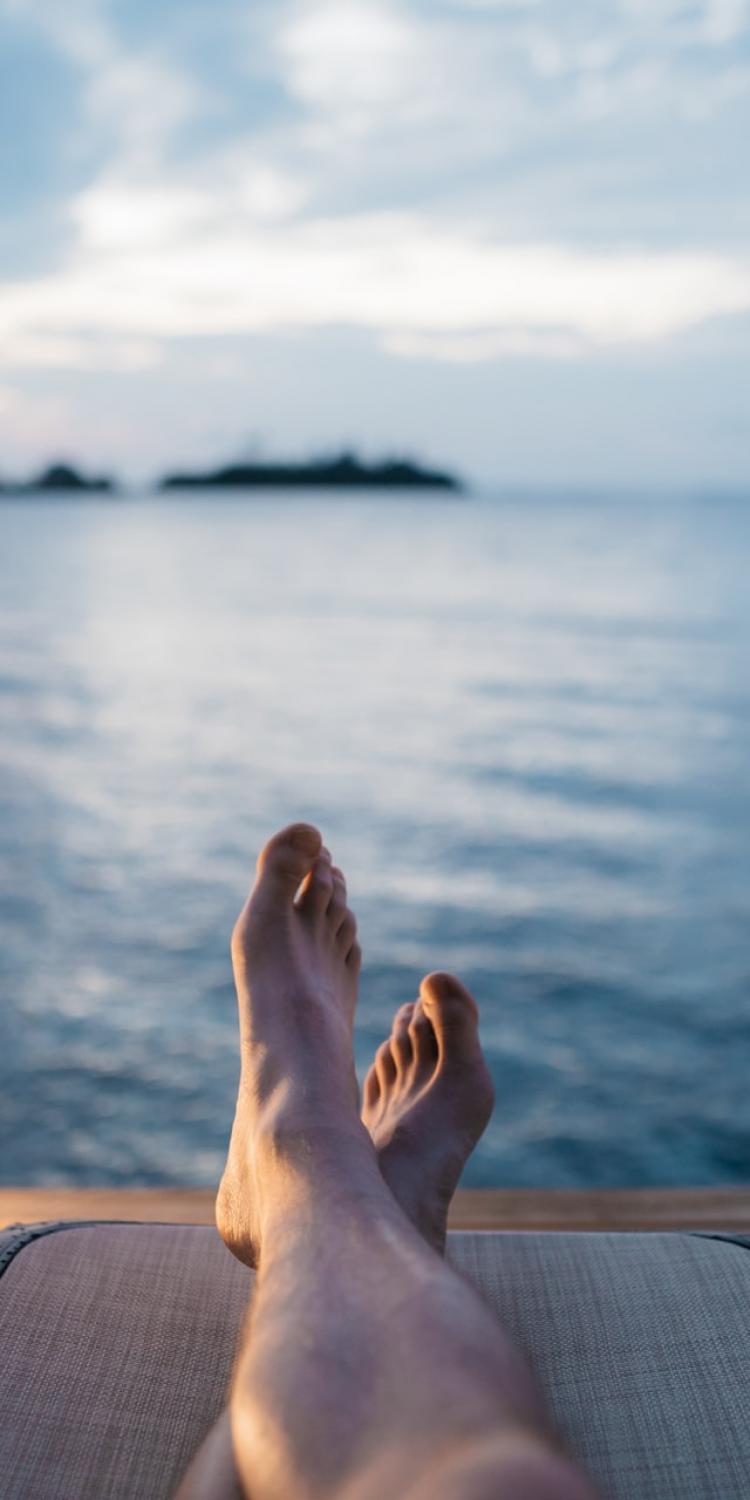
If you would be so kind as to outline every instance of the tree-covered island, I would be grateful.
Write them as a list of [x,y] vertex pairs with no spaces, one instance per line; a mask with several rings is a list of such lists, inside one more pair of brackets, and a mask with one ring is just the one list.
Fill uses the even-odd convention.
[[429,469],[405,459],[366,463],[353,454],[345,453],[339,456],[304,462],[242,462],[201,473],[188,472],[168,474],[160,481],[161,490],[224,487],[240,488],[253,487],[279,487],[414,488],[459,491],[463,486],[457,477],[447,472]]

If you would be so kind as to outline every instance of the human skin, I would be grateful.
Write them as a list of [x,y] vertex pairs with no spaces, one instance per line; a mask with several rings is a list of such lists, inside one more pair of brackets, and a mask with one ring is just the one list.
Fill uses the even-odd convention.
[[[360,1119],[351,1038],[361,957],[344,881],[314,828],[298,823],[274,836],[259,858],[255,885],[234,929],[232,951],[240,1014],[241,1081],[227,1165],[217,1203],[217,1225],[230,1250],[258,1272],[226,1414],[210,1436],[178,1492],[181,1500],[224,1500],[245,1494],[255,1500],[380,1500],[387,1494],[417,1500],[594,1500],[593,1487],[555,1441],[530,1372],[508,1336],[475,1291],[441,1259],[447,1205],[465,1157],[484,1125],[491,1092],[485,1096],[474,1001],[452,975],[428,976],[413,1007],[403,1007],[364,1087],[364,1117]],[[467,1117],[468,1092],[480,1105]]]

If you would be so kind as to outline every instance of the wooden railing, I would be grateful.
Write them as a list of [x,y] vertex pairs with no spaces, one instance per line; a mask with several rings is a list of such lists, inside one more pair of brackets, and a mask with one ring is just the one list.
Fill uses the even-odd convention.
[[[451,1209],[452,1229],[510,1230],[617,1231],[691,1229],[718,1229],[750,1234],[750,1187],[743,1189],[697,1188],[693,1189],[579,1190],[495,1189],[458,1191]],[[0,1226],[19,1222],[30,1223],[60,1219],[93,1219],[208,1224],[213,1222],[213,1195],[209,1190],[191,1189],[24,1188],[0,1187]]]

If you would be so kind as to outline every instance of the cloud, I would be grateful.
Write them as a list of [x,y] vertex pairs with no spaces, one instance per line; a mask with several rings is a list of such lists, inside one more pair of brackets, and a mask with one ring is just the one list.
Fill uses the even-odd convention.
[[43,332],[22,329],[14,332],[9,330],[4,347],[4,366],[9,369],[97,371],[104,375],[114,372],[143,370],[159,363],[161,358],[161,347],[158,341],[144,337],[130,337],[121,333],[97,335],[89,333]]
[[396,9],[368,0],[325,0],[298,6],[281,22],[275,39],[289,91],[318,111],[340,110],[355,122],[360,112],[369,117],[370,111],[403,103],[405,97],[419,89],[419,73],[414,71],[419,59],[419,29]]
[[[516,245],[495,241],[468,225],[460,229],[412,216],[381,215],[326,221],[287,223],[278,229],[251,220],[230,223],[231,203],[207,196],[151,198],[146,208],[137,193],[130,210],[126,188],[118,195],[88,193],[79,211],[83,240],[76,259],[65,270],[35,281],[0,288],[0,338],[10,360],[59,363],[60,340],[74,365],[89,358],[93,336],[122,363],[160,339],[346,326],[371,333],[395,354],[432,349],[436,357],[481,360],[534,347],[583,355],[590,349],[665,340],[705,320],[750,309],[750,259],[678,253],[594,253],[546,244]],[[140,227],[135,239],[121,229],[131,221]]]
[[383,347],[387,352],[401,358],[462,365],[468,365],[519,357],[559,361],[581,357],[585,347],[580,339],[573,334],[549,329],[524,328],[520,329],[507,328],[460,333],[441,333],[399,332],[383,337]]
[[7,479],[13,465],[19,463],[28,451],[34,452],[38,443],[40,430],[43,431],[47,450],[63,454],[68,454],[71,428],[71,408],[69,402],[59,393],[38,393],[30,400],[27,391],[3,384],[0,388],[0,429],[3,445],[3,473],[0,479]]
[[126,47],[116,37],[100,0],[66,0],[64,7],[51,0],[0,0],[1,6],[10,17],[25,19],[31,31],[37,29],[78,70],[80,106],[84,130],[105,133],[112,154],[125,155],[136,161],[153,163],[170,136],[198,110],[205,95],[198,80],[175,68],[165,55]]
[[710,0],[705,8],[704,33],[706,40],[714,45],[723,46],[736,40],[748,26],[749,12],[747,0]]
[[[306,0],[277,7],[267,35],[268,48],[280,82],[298,112],[273,142],[277,165],[292,162],[306,174],[311,212],[343,212],[382,205],[389,212],[406,204],[442,211],[449,201],[460,215],[481,216],[486,229],[526,238],[562,241],[581,236],[645,243],[663,217],[671,216],[674,242],[700,242],[721,232],[722,214],[737,216],[739,195],[733,143],[741,126],[730,114],[741,107],[745,71],[737,47],[718,46],[718,36],[746,34],[748,19],[741,0],[708,0],[686,7],[683,0],[623,0],[604,8],[585,0],[563,7],[550,1],[485,6],[398,4],[390,0]],[[685,172],[688,157],[696,164],[692,179]],[[588,185],[585,197],[575,191],[582,180]],[[704,212],[709,191],[712,213]]]
[[339,330],[357,335],[378,367],[411,360],[434,365],[437,379],[469,378],[463,369],[516,360],[576,364],[576,373],[627,350],[663,348],[691,329],[711,326],[750,309],[750,215],[743,192],[750,2],[743,0],[616,0],[608,7],[584,0],[562,7],[553,0],[256,0],[218,0],[214,10],[192,0],[158,10],[139,0],[125,9],[100,0],[0,0],[0,11],[60,61],[57,106],[35,96],[34,127],[54,138],[54,174],[64,185],[54,213],[39,217],[44,139],[29,154],[29,204],[12,214],[14,265],[28,268],[0,285],[1,379],[31,383],[35,372],[79,371],[82,389],[96,372],[121,387],[130,371],[176,381],[174,347],[202,339],[218,361],[254,339],[268,347],[301,331],[335,352]]

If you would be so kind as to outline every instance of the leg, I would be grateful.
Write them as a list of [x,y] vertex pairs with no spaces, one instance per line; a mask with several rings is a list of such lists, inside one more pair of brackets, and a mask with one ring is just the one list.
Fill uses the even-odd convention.
[[347,1134],[313,1149],[314,1161],[296,1149],[283,1157],[284,1190],[272,1189],[260,1218],[261,1249],[257,1288],[229,1408],[239,1473],[252,1500],[279,1496],[344,1497],[348,1500],[379,1500],[384,1495],[465,1497],[525,1496],[525,1500],[581,1500],[592,1491],[556,1450],[529,1374],[510,1343],[471,1288],[455,1275],[416,1233],[385,1188],[368,1139],[358,1142]]
[[[495,1094],[479,1041],[477,1007],[468,992],[452,976],[436,975],[424,979],[418,1000],[397,1010],[389,1039],[382,1044],[365,1081],[362,1118],[375,1147],[379,1170],[405,1214],[427,1242],[442,1255],[446,1239],[448,1208],[463,1167],[490,1118]],[[212,1430],[193,1461],[180,1490],[178,1500],[242,1500],[243,1490],[236,1472],[228,1410]],[[345,886],[340,871],[331,870],[340,904],[345,904]]]
[[[451,1272],[415,1230],[381,1176],[372,1139],[356,1116],[351,1055],[351,1028],[359,958],[352,923],[317,835],[301,826],[277,837],[262,856],[256,888],[235,932],[234,953],[241,1013],[242,1080],[230,1155],[219,1203],[219,1226],[236,1254],[259,1265],[256,1292],[229,1405],[233,1442],[242,1483],[253,1498],[325,1496],[367,1500],[386,1494],[441,1497],[517,1495],[579,1500],[593,1492],[554,1445],[525,1365],[471,1288]],[[438,1026],[432,1026],[438,1055],[410,1102],[436,1094],[443,1067]],[[395,1173],[398,1141],[409,1122],[403,1108],[398,1130],[389,1132],[390,1166]],[[429,985],[421,1000],[429,1019]],[[370,1107],[379,1108],[372,1085]]]

